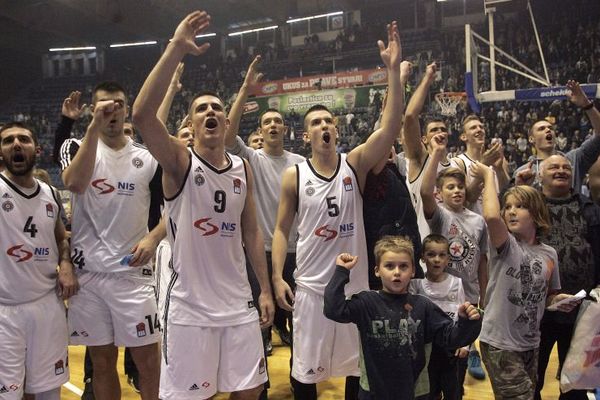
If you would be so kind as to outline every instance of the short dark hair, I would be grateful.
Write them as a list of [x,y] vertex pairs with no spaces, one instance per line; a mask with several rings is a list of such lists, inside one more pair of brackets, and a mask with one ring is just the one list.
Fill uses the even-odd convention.
[[225,105],[224,101],[216,91],[208,90],[202,90],[194,96],[189,105],[188,110],[188,115],[191,119],[192,112],[191,108],[195,100],[200,97],[205,96],[210,96],[218,98],[221,102]]
[[333,117],[333,115],[332,111],[329,108],[324,105],[320,104],[316,104],[316,105],[311,106],[305,113],[303,117],[304,128],[306,131],[306,117],[311,113],[317,111],[326,111],[330,113]]
[[528,136],[532,136],[534,132],[534,126],[540,122],[547,122],[553,125],[551,122],[544,118],[540,119],[538,119],[538,120],[532,123],[528,130]]
[[449,241],[445,236],[438,234],[430,234],[423,239],[422,248],[422,252],[424,253],[426,249],[428,244],[433,243],[443,244],[447,246],[449,246]]
[[284,118],[284,116],[282,112],[274,108],[269,108],[259,115],[258,122],[259,127],[262,126],[262,119],[265,114],[270,112],[274,112],[280,114],[283,120]]
[[424,126],[424,130],[423,134],[424,136],[427,132],[427,128],[429,124],[434,123],[444,123],[445,125],[445,120],[439,116],[433,115],[435,116],[429,116],[425,118],[423,128]]
[[38,146],[38,139],[32,127],[27,124],[23,122],[17,121],[11,121],[1,127],[0,128],[0,135],[5,131],[11,128],[19,128],[27,130],[31,133],[34,143],[35,146]]
[[92,102],[94,105],[97,101],[96,93],[101,90],[105,91],[109,93],[115,93],[120,92],[124,94],[126,99],[128,97],[128,93],[122,85],[115,81],[104,81],[97,84],[94,88],[92,94]]

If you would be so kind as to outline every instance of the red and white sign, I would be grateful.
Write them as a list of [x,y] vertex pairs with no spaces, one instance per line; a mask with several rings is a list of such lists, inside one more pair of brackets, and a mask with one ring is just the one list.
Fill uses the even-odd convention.
[[320,75],[265,82],[255,88],[250,94],[256,96],[264,96],[319,89],[333,89],[365,85],[382,84],[387,83],[387,72],[384,68],[332,74]]

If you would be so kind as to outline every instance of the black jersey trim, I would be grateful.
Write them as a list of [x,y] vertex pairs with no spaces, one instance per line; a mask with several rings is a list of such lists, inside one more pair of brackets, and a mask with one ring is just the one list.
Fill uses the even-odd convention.
[[54,188],[50,185],[47,186],[51,189],[50,190],[60,212],[62,211],[62,203],[60,202],[56,192]]
[[14,184],[6,177],[2,174],[0,174],[0,178],[2,178],[8,186],[18,194],[23,197],[27,199],[31,199],[35,197],[40,193],[41,187],[40,183],[36,178],[35,181],[37,183],[37,187],[36,189],[32,194],[28,195],[24,193]]
[[331,177],[327,178],[317,172],[314,168],[310,161],[310,159],[307,159],[306,161],[310,169],[314,175],[320,179],[325,181],[328,182],[332,182],[336,177],[339,172],[341,166],[341,162],[342,156],[338,154],[337,153],[338,160],[336,168],[334,172]]
[[299,195],[300,187],[300,175],[299,164],[295,164],[294,166],[296,169],[296,200],[295,209],[296,213],[298,213],[299,203],[299,199],[300,199]]
[[245,176],[246,182],[246,186],[248,183],[248,176],[247,165],[248,161],[246,159],[242,158],[242,161],[244,169]]
[[[414,180],[409,180],[409,183],[412,184],[417,181],[423,172],[425,167],[430,156],[428,153],[422,165],[418,175],[416,176]],[[446,163],[441,163],[442,166],[446,168],[449,167],[450,167],[451,163],[449,161]]]
[[[171,292],[178,278],[178,274],[176,271],[172,270],[171,278],[168,285],[166,295],[164,309],[163,321],[160,322],[163,323],[163,336],[162,351],[164,360],[166,365],[168,365],[168,328],[168,324],[167,324],[170,305]],[[172,255],[170,263],[172,263],[173,256]]]
[[428,153],[425,159],[417,176],[416,176],[414,180],[409,180],[410,185],[411,184],[417,181],[422,173],[429,157],[429,155]]
[[180,195],[184,188],[186,184],[191,168],[192,164],[191,153],[189,155],[189,164],[185,174],[183,180],[182,184],[178,191],[172,197],[168,197],[164,196],[165,201],[171,201],[178,197]]
[[233,162],[230,156],[227,152],[224,153],[226,158],[229,162],[227,166],[223,169],[219,169],[215,167],[207,161],[204,159],[192,148],[192,151],[195,156],[207,167],[214,172],[218,174],[220,174],[224,173],[228,171],[232,168],[233,164]]

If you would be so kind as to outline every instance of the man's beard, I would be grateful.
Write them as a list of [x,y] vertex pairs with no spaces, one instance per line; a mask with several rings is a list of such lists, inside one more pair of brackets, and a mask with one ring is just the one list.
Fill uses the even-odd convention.
[[35,166],[36,164],[36,157],[34,154],[29,160],[25,159],[25,168],[23,169],[17,169],[13,166],[12,161],[6,161],[6,158],[4,164],[7,170],[14,176],[24,176],[31,172]]

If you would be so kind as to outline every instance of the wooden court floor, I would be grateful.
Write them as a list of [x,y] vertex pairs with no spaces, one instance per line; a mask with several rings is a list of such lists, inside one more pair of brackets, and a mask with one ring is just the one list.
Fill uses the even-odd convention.
[[[293,398],[289,388],[289,359],[290,353],[289,348],[281,345],[278,337],[273,333],[274,351],[268,360],[269,372],[271,379],[271,387],[269,394],[269,400],[288,400]],[[465,393],[464,400],[490,400],[494,399],[489,379],[478,381],[467,375],[465,385]],[[559,384],[555,377],[558,363],[556,346],[551,356],[545,379],[545,386],[541,396],[545,400],[558,400]],[[69,354],[71,378],[70,383],[83,390],[83,369],[84,347],[78,346],[70,346]],[[344,378],[340,378],[319,384],[319,400],[342,400],[344,396]],[[136,400],[141,397],[127,384],[127,380],[123,372],[123,352],[121,348],[118,364],[119,372],[121,378],[122,394],[122,400]],[[63,388],[61,398],[65,400],[76,400],[80,397],[67,389]],[[228,395],[220,395],[215,398],[221,400],[227,399]]]

